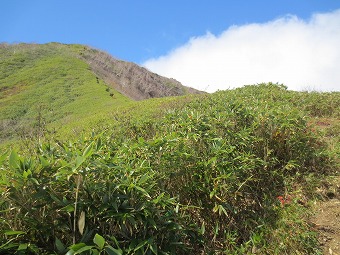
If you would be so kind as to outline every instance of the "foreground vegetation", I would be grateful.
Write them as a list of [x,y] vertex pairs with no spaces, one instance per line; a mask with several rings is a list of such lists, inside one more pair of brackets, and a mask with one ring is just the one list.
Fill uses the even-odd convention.
[[309,203],[319,195],[314,191],[327,176],[334,175],[339,169],[339,144],[340,93],[307,93],[287,91],[283,85],[261,84],[228,91],[222,91],[209,95],[145,101],[127,106],[118,112],[94,118],[91,123],[106,119],[89,132],[67,140],[61,139],[60,135],[40,137],[24,143],[20,150],[12,149],[2,152],[0,158],[1,175],[0,180],[0,254],[219,254],[321,254],[316,237],[307,222]]

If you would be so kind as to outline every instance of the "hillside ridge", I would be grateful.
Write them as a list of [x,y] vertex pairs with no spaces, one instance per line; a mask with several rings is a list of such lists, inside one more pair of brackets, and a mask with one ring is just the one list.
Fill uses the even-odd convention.
[[95,115],[111,113],[120,107],[138,100],[171,96],[179,96],[191,93],[200,93],[199,91],[185,87],[173,79],[169,79],[150,72],[136,64],[118,60],[103,52],[84,45],[52,43],[42,44],[11,44],[1,43],[0,49],[0,142],[30,133],[35,130],[37,125],[41,127],[46,126],[53,129],[59,129],[70,124],[83,121]]
[[[44,57],[44,54],[48,55],[52,51],[57,54],[75,57],[79,58],[90,66],[91,70],[97,77],[101,79],[109,86],[126,96],[134,100],[140,100],[157,97],[178,96],[188,94],[199,94],[204,93],[193,88],[184,86],[178,81],[172,78],[166,78],[150,71],[134,63],[120,60],[103,51],[85,45],[77,44],[64,44],[55,42],[44,44],[34,44],[24,43],[14,44],[0,43],[1,56],[4,50],[8,51],[13,50],[12,55],[14,56],[17,50],[25,53],[27,59],[33,59],[32,54],[39,54],[39,57]],[[11,59],[12,64],[19,64],[19,69],[29,62],[25,59],[16,59]],[[0,79],[7,76],[2,71]],[[19,60],[22,63],[14,63]],[[0,65],[0,70],[3,71],[1,67]]]
[[105,81],[105,83],[127,96],[135,100],[141,100],[151,98],[160,97],[175,96],[187,94],[199,94],[203,92],[197,90],[183,85],[178,81],[172,78],[166,78],[150,71],[134,63],[117,59],[105,52],[85,46],[83,51],[80,52],[80,56],[89,64],[92,70],[97,76]]

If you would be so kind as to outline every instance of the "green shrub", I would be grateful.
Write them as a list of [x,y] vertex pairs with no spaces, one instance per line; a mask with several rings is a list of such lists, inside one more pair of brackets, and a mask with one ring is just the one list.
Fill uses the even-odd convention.
[[[39,148],[39,159],[19,157],[13,150],[9,156],[9,163],[2,187],[2,206],[5,211],[6,225],[0,229],[20,229],[23,234],[17,237],[20,242],[31,243],[50,252],[56,249],[56,240],[65,247],[78,243],[85,243],[90,241],[95,233],[99,233],[109,239],[117,240],[118,248],[137,254],[155,250],[176,253],[183,249],[188,230],[182,227],[182,222],[176,209],[176,201],[157,187],[157,175],[148,165],[122,164],[114,149],[110,143],[102,145],[102,137],[90,142],[83,149],[80,144],[75,145],[71,144],[45,145]],[[81,219],[85,227],[78,227]],[[4,231],[3,239],[9,235]]]
[[[311,255],[316,252],[316,237],[302,221],[295,220],[303,213],[303,207],[298,204],[298,198],[293,197],[289,207],[281,207],[277,197],[292,195],[294,185],[313,175],[320,176],[329,172],[332,162],[325,150],[325,145],[309,125],[305,112],[291,102],[298,94],[288,92],[284,86],[272,84],[262,84],[198,97],[178,106],[173,105],[144,118],[125,114],[117,115],[114,129],[103,131],[99,128],[88,138],[83,138],[76,142],[63,142],[57,141],[37,146],[36,152],[20,157],[14,150],[1,156],[1,190],[0,252],[13,252],[19,250],[39,254],[55,252],[62,255],[67,251],[71,254],[198,254],[248,254],[256,250],[271,254],[298,252]],[[285,231],[291,226],[297,227],[289,241]],[[288,220],[288,212],[296,213]]]

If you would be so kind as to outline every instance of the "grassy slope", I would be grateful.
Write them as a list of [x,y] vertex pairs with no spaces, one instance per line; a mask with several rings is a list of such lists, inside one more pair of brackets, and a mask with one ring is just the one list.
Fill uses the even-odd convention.
[[[244,254],[320,254],[314,232],[301,217],[307,217],[309,208],[308,204],[316,195],[315,188],[325,176],[335,174],[339,167],[339,93],[302,93],[286,91],[283,87],[270,84],[220,92],[210,95],[149,100],[120,107],[99,117],[95,116],[89,121],[79,120],[79,125],[93,124],[94,134],[81,137],[77,135],[70,140],[78,142],[60,141],[39,145],[39,154],[29,152],[20,159],[13,152],[7,162],[7,154],[3,156],[2,209],[11,208],[3,217],[2,232],[7,229],[27,231],[27,235],[18,236],[15,240],[51,250],[56,236],[66,245],[72,245],[72,227],[65,222],[66,211],[74,213],[74,192],[77,188],[81,199],[79,207],[86,212],[86,223],[89,228],[95,228],[95,232],[105,237],[107,242],[116,248],[120,247],[128,254],[152,254],[155,249],[166,251],[171,254],[197,254],[197,250],[207,253]],[[22,200],[35,209],[31,211],[21,207]],[[88,245],[92,245],[93,233],[86,233]],[[281,206],[276,196],[282,196],[287,204]],[[38,187],[47,187],[46,191],[36,188],[35,180],[39,181]],[[82,239],[79,233],[74,233],[77,243]],[[5,184],[7,179],[16,180],[13,184]],[[85,184],[79,186],[79,175]],[[55,235],[51,235],[51,228],[55,229]],[[39,239],[38,234],[43,234],[45,238]],[[113,235],[119,242],[110,240]],[[65,136],[70,130],[69,126],[65,131]],[[22,162],[18,168],[15,162]],[[15,212],[19,213],[18,217],[14,217]],[[9,240],[2,234],[3,240]],[[19,216],[25,214],[25,219]]]
[[[7,46],[0,48],[1,59],[0,64],[0,124],[0,141],[15,139],[19,135],[30,135],[37,128],[53,130],[65,129],[67,125],[81,120],[84,127],[87,118],[109,112],[118,107],[130,102],[130,100],[119,93],[110,89],[91,72],[88,65],[76,57],[75,53],[82,49],[81,45],[63,45],[53,43],[45,45],[27,45],[23,44]],[[112,98],[109,93],[115,93]]]
[[[156,248],[174,254],[194,252],[198,249],[206,253],[245,254],[255,252],[262,254],[319,254],[315,234],[301,218],[308,215],[308,201],[319,194],[315,193],[315,187],[322,185],[322,179],[339,171],[340,145],[340,93],[303,93],[287,91],[282,86],[268,85],[252,86],[213,94],[148,100],[141,102],[133,102],[114,91],[107,91],[107,86],[90,71],[89,66],[73,55],[83,49],[80,45],[49,44],[37,47],[33,45],[19,45],[1,48],[0,75],[0,142],[5,146],[16,140],[18,134],[27,137],[21,159],[14,153],[0,155],[2,174],[0,182],[1,208],[0,240],[7,242],[14,235],[4,235],[8,229],[25,231],[25,235],[14,236],[13,247],[4,246],[4,250],[13,250],[18,243],[28,243],[35,249],[56,250],[56,237],[66,245],[71,245],[73,227],[64,222],[75,211],[73,193],[77,188],[82,202],[78,205],[86,211],[87,225],[92,227],[112,245],[120,246],[127,254],[153,252]],[[111,189],[118,200],[105,202]],[[278,194],[288,201],[282,208],[277,199]],[[112,204],[121,203],[116,212],[111,212]],[[79,188],[78,179],[81,175],[86,183]],[[73,236],[79,243],[82,236],[74,232]],[[43,136],[51,141],[41,145]],[[108,229],[103,218],[111,220]],[[119,243],[109,241],[113,234]],[[86,233],[87,238],[93,238],[93,233]],[[126,203],[134,210],[125,208]],[[84,169],[89,172],[83,176]],[[93,245],[89,239],[85,242]]]

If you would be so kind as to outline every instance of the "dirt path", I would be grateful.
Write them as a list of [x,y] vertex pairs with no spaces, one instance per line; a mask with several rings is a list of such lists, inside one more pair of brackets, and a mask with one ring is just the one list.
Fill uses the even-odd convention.
[[340,255],[340,177],[334,179],[334,182],[330,185],[333,187],[326,187],[328,188],[326,192],[325,197],[329,197],[326,201],[322,201],[316,204],[314,208],[315,213],[313,217],[311,218],[311,222],[315,229],[318,233],[318,239],[323,249],[323,254],[328,255]]
[[319,234],[318,238],[324,252],[323,254],[332,255],[340,255],[340,200],[335,198],[327,201],[318,203],[316,206],[316,214],[311,220],[315,228]]

